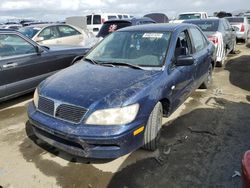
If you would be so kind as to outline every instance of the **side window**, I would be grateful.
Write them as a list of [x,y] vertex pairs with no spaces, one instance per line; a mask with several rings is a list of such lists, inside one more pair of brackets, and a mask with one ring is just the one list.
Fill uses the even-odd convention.
[[101,24],[101,15],[94,15],[93,18],[93,24]]
[[87,25],[91,25],[91,23],[92,15],[88,15],[87,18]]
[[227,26],[231,31],[232,27],[228,21],[226,19],[225,22]]
[[60,37],[66,37],[76,35],[80,35],[81,33],[75,29],[69,26],[58,26],[58,29],[60,33]]
[[36,50],[34,46],[22,38],[17,35],[11,34],[1,34],[0,37],[0,59],[4,57],[9,57],[13,56],[24,55],[29,54],[36,53]]
[[198,52],[204,49],[207,45],[207,41],[201,32],[196,28],[191,28],[190,31],[192,36],[193,42],[194,47],[196,52]]
[[116,19],[117,17],[113,15],[109,16],[108,15],[108,20],[112,19]]
[[57,26],[50,26],[52,27],[48,27],[41,31],[41,33],[37,36],[42,37],[44,38],[44,40],[48,40],[58,38],[60,37],[59,33],[56,27]]
[[187,31],[184,31],[180,33],[177,39],[175,51],[175,57],[177,57],[183,55],[187,55],[192,54],[192,48],[189,36]]

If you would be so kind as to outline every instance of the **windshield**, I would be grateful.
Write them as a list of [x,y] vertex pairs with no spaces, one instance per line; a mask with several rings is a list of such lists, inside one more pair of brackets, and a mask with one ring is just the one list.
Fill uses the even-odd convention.
[[104,38],[109,34],[119,29],[133,25],[129,22],[106,22],[108,23],[104,23],[99,32],[97,36],[98,37],[102,37]]
[[212,21],[210,20],[208,21],[187,21],[184,23],[191,23],[196,25],[202,29],[202,31],[207,32],[213,32],[218,31],[219,21],[219,20]]
[[39,30],[41,30],[41,28],[37,28],[27,27],[22,27],[24,28],[20,28],[18,31],[25,35],[27,37],[32,38],[36,35]]
[[159,67],[163,65],[163,61],[165,57],[168,48],[171,32],[150,32],[128,31],[125,32],[115,32],[106,37],[102,42],[98,45],[88,54],[86,58],[91,59],[99,63],[111,63],[109,62],[116,63],[114,62],[121,63],[127,63],[143,67]]
[[201,14],[199,13],[193,13],[191,14],[180,14],[179,16],[179,20],[196,19],[197,19],[201,18]]

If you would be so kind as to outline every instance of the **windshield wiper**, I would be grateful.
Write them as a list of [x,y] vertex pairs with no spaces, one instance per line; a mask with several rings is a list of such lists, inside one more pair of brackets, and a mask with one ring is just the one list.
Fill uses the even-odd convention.
[[104,62],[106,63],[101,63],[101,65],[106,65],[121,66],[126,66],[131,68],[143,70],[143,68],[139,67],[141,66],[130,64],[131,63],[121,62]]

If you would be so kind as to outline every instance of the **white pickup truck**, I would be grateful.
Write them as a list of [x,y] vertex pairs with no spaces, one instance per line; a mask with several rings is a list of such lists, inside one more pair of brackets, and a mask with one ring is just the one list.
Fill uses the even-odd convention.
[[181,23],[185,20],[190,19],[204,19],[208,18],[208,14],[205,12],[186,12],[184,13],[180,13],[177,17],[177,19],[172,21],[172,23]]

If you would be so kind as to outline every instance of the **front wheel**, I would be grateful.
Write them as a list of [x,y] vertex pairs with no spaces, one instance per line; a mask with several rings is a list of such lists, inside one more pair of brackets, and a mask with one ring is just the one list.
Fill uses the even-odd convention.
[[208,72],[207,73],[206,79],[205,80],[201,85],[199,88],[202,89],[208,89],[210,86],[212,82],[212,75],[213,67],[211,63],[210,63]]
[[159,102],[158,102],[151,113],[146,126],[144,134],[144,143],[143,148],[147,150],[154,151],[158,148],[159,139],[160,135],[160,131],[162,124],[162,119],[163,113],[162,104]]

